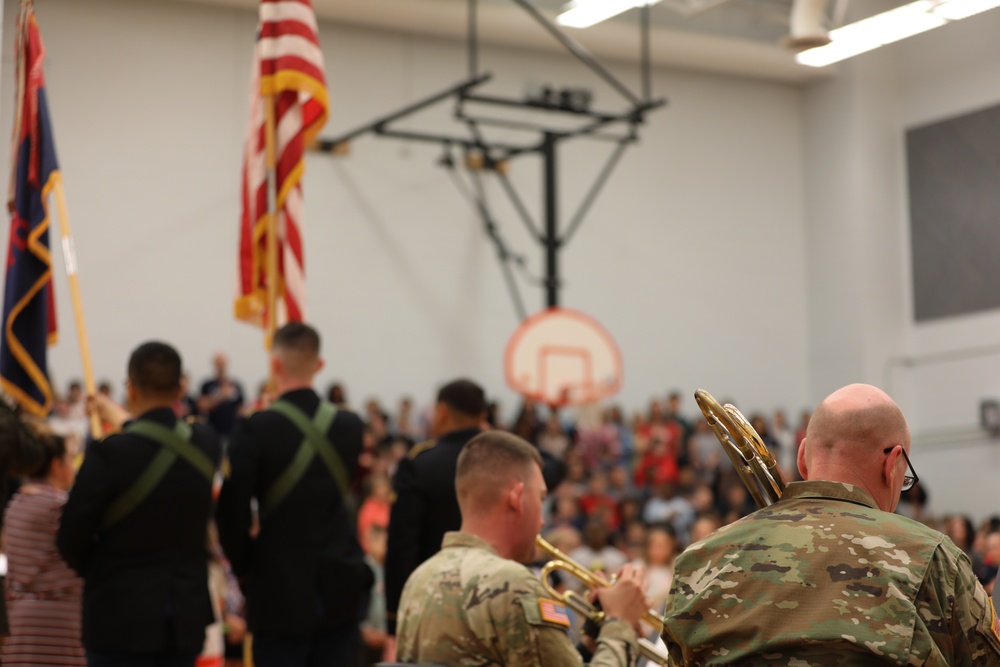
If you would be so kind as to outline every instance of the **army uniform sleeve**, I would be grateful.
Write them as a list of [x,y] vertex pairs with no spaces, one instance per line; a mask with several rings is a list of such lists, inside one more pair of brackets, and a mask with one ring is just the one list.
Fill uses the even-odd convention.
[[589,665],[593,667],[629,666],[634,665],[638,654],[637,637],[635,630],[623,620],[611,619],[603,625],[597,640],[598,646]]
[[[538,579],[531,575],[524,583],[515,603],[509,606],[508,618],[497,615],[498,640],[505,665],[572,666],[583,666],[582,658],[567,634],[570,622],[566,608],[560,603],[547,597]],[[598,646],[589,665],[596,667],[631,667],[637,654],[635,631],[623,621],[613,620],[603,626],[598,639]]]
[[384,577],[387,619],[387,630],[390,635],[396,635],[396,616],[401,594],[407,579],[420,563],[419,540],[426,510],[424,497],[419,488],[419,478],[413,459],[405,457],[399,463],[394,480],[394,491],[395,497],[391,508]]
[[973,665],[1000,666],[1000,623],[989,597],[973,573],[968,557],[956,549],[954,553],[943,544],[936,551],[916,601],[918,616],[923,619],[935,648],[941,652],[949,665],[958,666]]

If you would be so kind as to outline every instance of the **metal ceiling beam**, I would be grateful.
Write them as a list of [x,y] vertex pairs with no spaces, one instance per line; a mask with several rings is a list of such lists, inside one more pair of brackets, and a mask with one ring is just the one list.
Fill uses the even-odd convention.
[[[466,198],[473,204],[494,247],[519,317],[523,319],[526,314],[513,274],[512,263],[523,267],[523,260],[506,246],[490,209],[482,179],[484,171],[497,173],[520,218],[544,251],[545,276],[543,282],[546,307],[559,306],[562,283],[559,268],[560,252],[576,232],[627,147],[638,139],[638,126],[644,123],[646,114],[666,104],[666,99],[651,99],[651,64],[648,45],[649,21],[648,9],[641,14],[640,38],[642,98],[637,95],[580,44],[566,34],[527,0],[512,0],[562,46],[626,99],[629,108],[615,112],[596,112],[589,109],[589,94],[582,103],[560,96],[560,102],[515,99],[475,93],[475,89],[489,79],[490,74],[479,74],[479,0],[467,0],[468,79],[433,94],[339,136],[320,140],[316,149],[340,154],[351,139],[370,132],[378,136],[440,144],[445,152],[439,163],[446,168]],[[565,230],[560,225],[558,151],[560,143],[571,139],[592,137],[607,138],[603,130],[609,127],[624,128],[624,134],[616,139],[618,144]],[[537,227],[506,174],[507,163],[515,157],[534,154],[542,159],[543,198],[541,228]],[[455,99],[454,117],[468,132],[467,136],[444,135],[439,133],[397,129],[394,124],[449,98]],[[577,122],[573,127],[516,119],[479,118],[465,110],[470,104],[572,115]],[[488,140],[480,126],[499,124],[510,130],[533,135],[538,143],[519,145]],[[467,188],[457,173],[453,150],[457,145],[463,148],[473,187]]]

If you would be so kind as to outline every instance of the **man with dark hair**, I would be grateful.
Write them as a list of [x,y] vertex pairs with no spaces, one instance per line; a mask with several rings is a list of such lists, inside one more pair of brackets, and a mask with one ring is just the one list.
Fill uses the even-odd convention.
[[460,528],[461,516],[454,485],[457,461],[463,446],[479,433],[488,406],[481,387],[468,379],[458,379],[443,386],[438,393],[432,421],[432,440],[414,446],[398,466],[394,481],[395,499],[391,511],[385,572],[385,583],[388,633],[394,636],[396,611],[404,583],[416,567],[439,550],[445,533]]
[[[357,644],[359,615],[374,578],[358,542],[347,495],[362,447],[362,423],[358,416],[322,400],[312,387],[315,375],[323,366],[318,332],[304,323],[291,323],[279,329],[273,337],[270,364],[278,401],[238,423],[229,454],[229,472],[218,501],[217,518],[220,540],[247,597],[248,626],[253,635],[253,657],[257,667],[333,666],[349,664]],[[251,532],[254,525],[251,501],[258,502],[259,532]]]
[[205,627],[214,620],[207,580],[206,536],[212,505],[212,485],[220,454],[218,437],[208,426],[176,420],[172,407],[180,392],[181,358],[169,344],[151,341],[136,348],[128,363],[127,402],[133,421],[126,422],[122,431],[90,446],[63,513],[57,541],[62,557],[85,579],[82,637],[91,667],[126,665],[192,666],[203,645]]
[[[461,508],[461,531],[446,534],[441,551],[417,568],[406,583],[399,607],[398,654],[402,661],[451,665],[499,665],[522,667],[582,664],[582,660],[568,636],[569,616],[561,602],[548,598],[538,578],[522,564],[534,560],[536,536],[543,526],[542,507],[546,490],[537,448],[511,434],[491,430],[472,439],[460,453],[454,485]],[[626,564],[613,586],[596,591],[607,618],[600,630],[591,665],[625,667],[631,665],[637,651],[636,629],[648,606],[642,591],[642,571]]]

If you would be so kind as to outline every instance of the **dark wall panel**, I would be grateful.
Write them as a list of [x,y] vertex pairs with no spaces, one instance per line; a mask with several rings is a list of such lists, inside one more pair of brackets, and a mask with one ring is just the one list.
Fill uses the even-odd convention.
[[1000,106],[909,130],[906,137],[912,248],[912,263],[915,315],[917,322],[1000,308]]

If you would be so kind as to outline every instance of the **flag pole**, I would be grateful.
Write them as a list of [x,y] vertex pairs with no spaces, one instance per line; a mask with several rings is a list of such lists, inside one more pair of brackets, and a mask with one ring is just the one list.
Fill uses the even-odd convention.
[[277,328],[277,308],[279,285],[277,228],[278,226],[276,168],[276,138],[275,99],[274,95],[267,95],[263,97],[265,110],[265,160],[267,175],[267,199],[268,203],[267,220],[266,270],[267,282],[267,311],[265,341],[265,348],[270,349],[274,334]]
[[[54,192],[57,206],[61,232],[62,252],[71,294],[82,363],[85,389],[87,396],[96,395],[96,385],[91,360],[90,350],[78,280],[75,250],[71,233],[61,175],[54,174]],[[90,416],[90,425],[92,436],[96,439],[102,438],[103,433],[98,415],[93,411]]]
[[21,0],[17,23],[16,41],[17,45],[16,68],[16,83],[17,89],[16,111],[13,134],[11,164],[8,192],[8,207],[12,210],[16,185],[16,177],[13,165],[17,164],[19,144],[18,140],[21,135],[24,91],[26,80],[25,61],[22,45],[26,37],[27,9],[33,0]]

